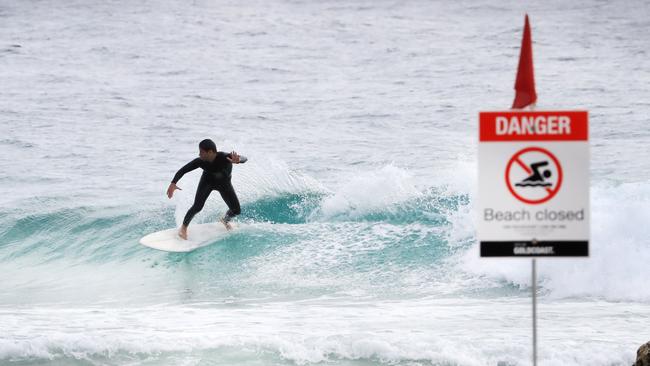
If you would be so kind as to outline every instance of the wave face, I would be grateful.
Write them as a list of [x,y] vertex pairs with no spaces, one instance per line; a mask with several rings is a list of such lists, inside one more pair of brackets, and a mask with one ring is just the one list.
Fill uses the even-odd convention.
[[[295,295],[302,289],[308,297],[317,294],[324,296],[349,291],[362,291],[369,295],[398,296],[410,291],[417,293],[423,285],[452,255],[471,246],[470,242],[450,244],[447,236],[455,214],[469,205],[469,196],[432,188],[420,192],[413,186],[408,186],[406,172],[390,166],[381,171],[403,174],[389,179],[402,182],[404,192],[395,192],[395,197],[377,197],[373,200],[367,200],[368,191],[355,196],[353,188],[359,183],[354,180],[337,192],[302,191],[297,193],[281,192],[274,196],[264,196],[242,204],[241,229],[212,245],[188,254],[164,254],[136,245],[139,238],[151,232],[175,226],[174,211],[183,212],[185,207],[157,207],[141,210],[136,207],[93,207],[55,208],[38,213],[5,212],[1,237],[0,258],[19,271],[32,266],[31,275],[22,275],[13,296],[24,282],[38,282],[44,271],[65,269],[70,277],[81,276],[91,266],[106,268],[107,272],[93,270],[97,276],[113,277],[115,265],[137,266],[148,262],[140,271],[160,267],[171,276],[190,262],[205,287],[206,300],[215,300],[215,289],[227,298],[234,291],[256,297],[262,294],[271,298]],[[211,199],[212,207],[199,214],[196,222],[217,220],[225,208],[216,193]],[[376,173],[369,173],[363,185],[376,178]],[[406,280],[413,281],[397,287],[395,285]],[[178,206],[188,206],[187,202],[179,201]],[[414,280],[422,275],[428,279]]]
[[[374,296],[430,295],[480,293],[484,295],[520,292],[525,295],[530,283],[527,261],[515,260],[505,267],[501,261],[479,259],[473,224],[474,194],[455,192],[444,186],[419,188],[407,171],[388,165],[378,171],[359,175],[338,187],[338,191],[320,191],[297,185],[295,190],[269,195],[265,192],[258,198],[242,203],[241,229],[217,243],[188,254],[164,254],[136,245],[139,238],[151,232],[175,226],[175,212],[183,213],[192,201],[177,199],[176,206],[164,205],[145,208],[130,206],[95,206],[65,207],[69,202],[51,199],[28,199],[22,203],[43,208],[38,212],[4,210],[0,238],[0,258],[15,275],[6,285],[13,297],[19,297],[25,283],[38,283],[53,269],[71,281],[92,266],[106,269],[105,273],[93,269],[94,274],[107,280],[113,276],[116,265],[137,266],[147,263],[140,271],[162,270],[170,274],[191,263],[209,293],[215,289],[264,294],[272,298],[297,294],[298,288],[309,294],[332,295],[340,292],[355,291]],[[650,274],[641,260],[648,233],[643,224],[649,217],[650,192],[645,184],[631,183],[608,187],[597,187],[592,190],[593,255],[588,259],[567,263],[547,261],[540,264],[540,281],[545,293],[554,298],[586,297],[613,300],[650,301],[650,290],[642,286],[643,275],[634,283],[635,273]],[[226,208],[216,193],[194,222],[216,221]],[[386,185],[394,187],[391,195],[381,195]],[[48,277],[44,287],[49,287],[54,278]]]

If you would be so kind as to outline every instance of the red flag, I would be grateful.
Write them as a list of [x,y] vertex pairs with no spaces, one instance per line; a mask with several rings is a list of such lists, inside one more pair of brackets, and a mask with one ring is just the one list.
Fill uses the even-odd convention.
[[528,17],[526,13],[525,20],[525,24],[520,55],[517,75],[515,85],[516,94],[513,103],[512,108],[523,108],[536,102],[537,96],[535,89],[532,48],[532,40],[530,27]]

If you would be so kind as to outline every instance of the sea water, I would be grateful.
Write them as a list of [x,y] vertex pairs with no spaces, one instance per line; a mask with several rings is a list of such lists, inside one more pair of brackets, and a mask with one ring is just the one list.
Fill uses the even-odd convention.
[[[530,14],[539,109],[581,109],[590,111],[591,177],[591,257],[538,260],[538,349],[540,365],[631,365],[638,346],[650,340],[650,158],[650,52],[650,4],[644,1],[309,1],[193,1],[53,0],[0,3],[0,365],[530,365],[532,352],[531,259],[480,259],[476,235],[478,111],[507,109],[511,105],[524,13]],[[241,202],[243,230],[188,254],[158,252],[137,244],[142,235],[177,226],[192,202],[200,171],[188,173],[171,201],[164,193],[175,171],[198,155],[197,143],[211,137],[222,151],[236,150],[250,161],[234,167],[233,184]],[[216,192],[193,222],[215,222],[227,209]]]

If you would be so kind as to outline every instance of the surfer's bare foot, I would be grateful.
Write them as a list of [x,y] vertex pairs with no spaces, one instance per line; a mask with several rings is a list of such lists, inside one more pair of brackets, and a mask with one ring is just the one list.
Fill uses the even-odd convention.
[[180,237],[185,240],[187,240],[187,227],[183,225],[180,229],[178,233],[179,237]]
[[223,218],[221,218],[220,221],[225,226],[227,230],[231,230],[232,229],[232,225]]

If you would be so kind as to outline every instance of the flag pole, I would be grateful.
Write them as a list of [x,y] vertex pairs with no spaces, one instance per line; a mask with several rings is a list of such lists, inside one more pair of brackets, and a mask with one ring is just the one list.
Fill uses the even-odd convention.
[[[515,83],[515,97],[511,109],[527,109],[531,111],[535,110],[536,106],[537,96],[535,85],[533,58],[531,29],[528,14],[526,14],[525,19],[518,68]],[[532,258],[532,321],[532,333],[533,349],[532,356],[533,366],[537,366],[537,286],[536,259]],[[535,238],[531,242],[536,243]]]

